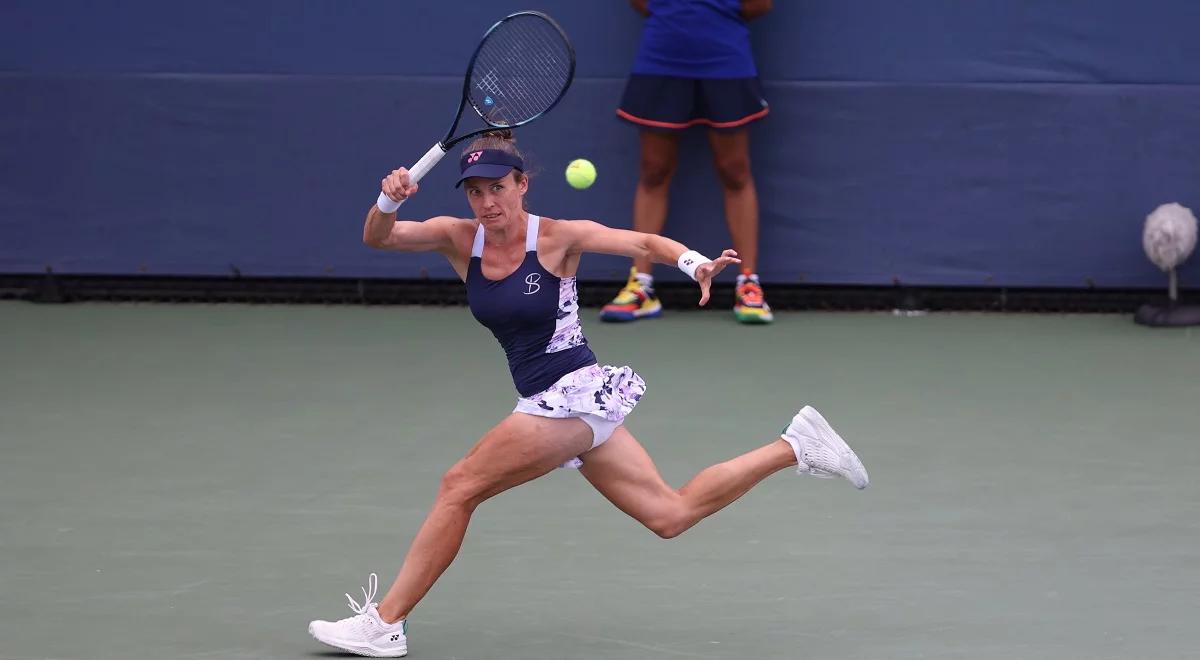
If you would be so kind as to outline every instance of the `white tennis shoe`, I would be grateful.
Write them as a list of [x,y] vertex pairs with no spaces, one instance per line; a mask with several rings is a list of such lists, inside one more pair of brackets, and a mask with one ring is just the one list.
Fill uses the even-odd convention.
[[361,605],[346,593],[349,605],[357,615],[333,622],[318,620],[312,621],[308,628],[310,635],[318,641],[330,646],[362,656],[373,657],[402,657],[407,655],[406,619],[392,624],[386,623],[380,618],[374,598],[377,592],[378,580],[377,575],[373,573],[369,577],[368,588],[362,588],[365,599]]
[[868,473],[857,455],[833,429],[819,412],[810,406],[805,406],[794,417],[781,436],[791,445],[798,459],[798,474],[807,474],[823,478],[844,477],[860,490],[866,488],[869,483]]

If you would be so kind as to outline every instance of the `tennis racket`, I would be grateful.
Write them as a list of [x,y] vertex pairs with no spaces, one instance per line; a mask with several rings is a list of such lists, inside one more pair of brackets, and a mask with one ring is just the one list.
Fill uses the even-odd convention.
[[[553,108],[565,94],[573,79],[575,66],[574,50],[562,28],[546,14],[534,11],[523,11],[509,15],[488,29],[472,56],[466,72],[461,99],[453,121],[446,133],[409,171],[411,182],[417,182],[435,166],[455,144],[493,129],[518,127],[533,121]],[[488,126],[453,137],[468,104]],[[379,209],[386,213],[394,212],[402,202],[395,202],[381,192],[376,203]]]

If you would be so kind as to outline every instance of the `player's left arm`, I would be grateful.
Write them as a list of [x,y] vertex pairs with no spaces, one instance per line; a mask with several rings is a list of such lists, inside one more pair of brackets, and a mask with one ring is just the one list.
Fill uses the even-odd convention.
[[612,228],[590,220],[562,221],[556,228],[560,234],[567,252],[575,255],[587,252],[625,256],[633,258],[649,257],[653,262],[674,265],[680,256],[688,250],[686,246],[669,238],[657,235]]
[[707,303],[712,278],[728,265],[742,263],[734,250],[725,250],[716,260],[710,260],[675,240],[663,236],[613,228],[588,220],[576,220],[558,222],[554,229],[569,255],[579,255],[586,252],[625,256],[633,258],[649,257],[652,262],[676,265],[693,277],[700,284],[702,291],[701,306]]

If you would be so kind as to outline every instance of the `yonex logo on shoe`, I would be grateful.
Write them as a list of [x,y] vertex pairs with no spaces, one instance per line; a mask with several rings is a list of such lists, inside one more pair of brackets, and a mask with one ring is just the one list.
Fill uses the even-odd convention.
[[399,640],[400,636],[399,634],[395,634],[391,636],[390,641],[395,642]]

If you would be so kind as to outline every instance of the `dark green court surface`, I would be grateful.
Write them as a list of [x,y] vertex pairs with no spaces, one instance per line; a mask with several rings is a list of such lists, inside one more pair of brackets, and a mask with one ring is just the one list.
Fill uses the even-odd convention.
[[[587,310],[584,326],[602,362],[634,365],[650,388],[629,424],[671,483],[771,439],[802,404],[814,403],[859,453],[872,475],[871,489],[781,473],[679,539],[662,541],[610,506],[578,474],[563,470],[492,500],[478,510],[459,559],[410,620],[412,659],[614,660],[658,658],[1070,660],[1196,658],[1200,638],[1200,332],[1149,330],[1118,316],[782,314],[772,327],[738,327],[727,312],[676,313],[637,326],[604,326]],[[514,404],[514,392],[496,341],[461,308],[106,305],[39,306],[4,302],[0,317],[0,659],[259,659],[331,657],[304,630],[309,619],[348,617],[343,592],[355,594],[371,570],[389,584],[446,468]]]

